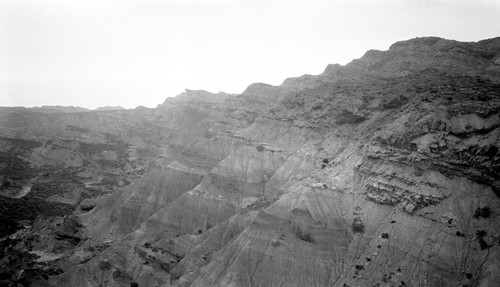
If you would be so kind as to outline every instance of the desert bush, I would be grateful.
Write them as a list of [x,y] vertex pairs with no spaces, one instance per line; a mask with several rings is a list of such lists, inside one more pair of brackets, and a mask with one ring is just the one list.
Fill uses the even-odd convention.
[[492,212],[490,208],[491,207],[485,206],[483,207],[478,207],[474,213],[474,218],[479,219],[480,217],[485,218],[485,219],[490,217]]
[[271,243],[273,247],[278,247],[282,245],[279,241],[275,240],[274,239]]
[[312,106],[312,110],[317,111],[317,110],[321,110],[323,108],[322,105],[317,105],[313,107]]
[[311,243],[314,243],[315,241],[311,234],[303,231],[300,227],[294,226],[292,229],[292,231],[295,235],[298,238],[303,241]]
[[353,222],[352,227],[353,234],[354,233],[364,233],[364,226],[360,218],[358,217],[356,217]]
[[112,265],[107,261],[101,261],[98,265],[101,270],[104,271],[110,270],[112,267]]
[[485,240],[484,238],[487,234],[488,233],[484,230],[478,230],[476,233],[477,238],[481,249],[482,250],[488,249],[490,246]]
[[259,146],[256,146],[257,151],[261,152],[264,151],[265,147],[261,145],[257,145]]

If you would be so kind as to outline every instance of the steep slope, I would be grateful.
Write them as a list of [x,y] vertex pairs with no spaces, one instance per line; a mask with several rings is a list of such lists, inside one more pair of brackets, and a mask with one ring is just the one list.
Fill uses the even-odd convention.
[[[68,125],[87,130],[94,136],[112,129],[116,137],[128,145],[128,165],[132,166],[144,147],[153,152],[138,165],[143,170],[128,186],[116,187],[89,212],[79,216],[86,229],[75,233],[82,239],[57,260],[64,263],[64,273],[49,276],[43,283],[55,286],[222,286],[496,286],[500,284],[500,219],[500,80],[499,75],[500,37],[469,44],[429,36],[395,43],[386,51],[369,51],[361,58],[345,66],[329,65],[321,75],[286,79],[282,85],[251,84],[241,95],[215,94],[189,90],[175,98],[169,98],[158,108],[56,115],[37,115],[46,119],[35,124],[28,119],[35,115],[14,111],[13,116],[3,117],[2,133],[13,137],[20,130],[11,123],[22,123],[26,140],[41,136],[64,136]],[[19,122],[11,117],[27,119]]]

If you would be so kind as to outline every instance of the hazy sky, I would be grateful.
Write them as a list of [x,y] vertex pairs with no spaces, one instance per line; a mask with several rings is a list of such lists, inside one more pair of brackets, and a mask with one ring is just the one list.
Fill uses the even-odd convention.
[[127,1],[97,0],[42,0],[0,0],[0,106],[74,105],[91,108],[108,105],[119,105],[129,108],[139,105],[154,107],[168,97],[177,95],[186,89],[202,89],[214,92],[240,93],[252,82],[261,82],[278,85],[287,77],[321,73],[329,62],[344,64],[362,56],[367,49],[385,50],[395,41],[424,36],[436,36],[463,41],[473,41],[500,36],[500,0],[435,0],[346,0],[342,1],[242,0],[131,0]]

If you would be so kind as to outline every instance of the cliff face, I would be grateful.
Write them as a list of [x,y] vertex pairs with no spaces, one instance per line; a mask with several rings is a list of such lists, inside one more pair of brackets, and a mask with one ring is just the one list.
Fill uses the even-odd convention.
[[[15,153],[26,176],[2,175],[10,185],[1,191],[15,198],[26,184],[58,183],[61,190],[57,202],[76,190],[81,191],[73,202],[83,226],[67,232],[40,233],[37,228],[16,232],[17,240],[30,243],[25,252],[46,255],[46,265],[62,270],[54,273],[39,264],[34,266],[50,276],[27,278],[51,286],[175,286],[500,286],[500,219],[500,40],[496,38],[473,43],[465,43],[430,37],[394,43],[388,51],[369,51],[361,58],[345,66],[329,65],[321,75],[287,79],[280,87],[253,83],[242,95],[214,94],[189,90],[153,109],[48,114],[30,110],[6,109],[0,118],[3,150]],[[51,173],[44,177],[43,173],[47,168],[60,169],[75,170],[63,180]],[[58,249],[41,244],[54,238],[74,243]],[[25,149],[13,142],[22,138]],[[29,233],[38,235],[38,241],[29,238]],[[52,226],[48,219],[37,224]]]

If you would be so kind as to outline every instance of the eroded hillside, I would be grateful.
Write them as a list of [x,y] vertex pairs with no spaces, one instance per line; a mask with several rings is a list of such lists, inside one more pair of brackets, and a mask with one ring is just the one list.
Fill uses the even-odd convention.
[[[388,51],[371,51],[346,66],[329,65],[322,74],[288,79],[279,87],[253,83],[240,95],[188,90],[153,109],[43,112],[39,110],[2,108],[0,116],[2,171],[2,214],[10,219],[4,230],[10,236],[2,241],[2,280],[7,284],[20,283],[39,286],[500,286],[500,150],[500,38],[468,43],[428,37],[394,43]],[[7,206],[25,206],[33,201],[35,206],[48,206],[26,216]]]

